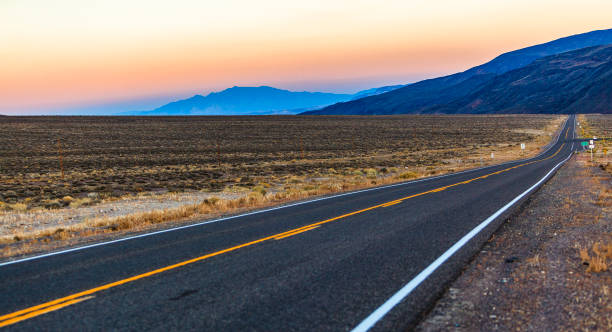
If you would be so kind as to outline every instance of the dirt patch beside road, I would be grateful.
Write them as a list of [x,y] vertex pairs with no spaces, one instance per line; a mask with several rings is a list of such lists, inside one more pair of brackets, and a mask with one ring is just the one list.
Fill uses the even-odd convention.
[[527,202],[517,214],[501,226],[418,326],[418,331],[567,331],[571,330],[612,331],[612,301],[609,296],[612,291],[612,177],[597,167],[587,166],[585,154],[572,159],[540,190]]

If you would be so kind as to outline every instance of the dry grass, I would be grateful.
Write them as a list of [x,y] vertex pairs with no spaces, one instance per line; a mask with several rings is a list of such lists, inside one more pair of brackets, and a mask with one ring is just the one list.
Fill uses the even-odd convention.
[[24,211],[28,208],[27,204],[23,203],[16,203],[12,204],[8,203],[0,202],[0,211],[2,212],[15,211]]
[[586,271],[596,273],[607,271],[609,267],[609,260],[612,260],[612,242],[607,244],[602,244],[597,242],[592,245],[591,252],[589,252],[588,248],[580,248],[579,251],[580,258],[583,264],[588,266]]
[[602,188],[597,195],[595,200],[595,204],[601,207],[611,207],[612,205],[612,188]]
[[419,175],[417,173],[408,171],[409,172],[404,172],[399,175],[398,176],[399,179],[413,179],[419,177]]
[[537,254],[532,257],[527,259],[526,261],[529,266],[532,267],[536,268],[540,266],[541,264],[541,259],[539,254]]

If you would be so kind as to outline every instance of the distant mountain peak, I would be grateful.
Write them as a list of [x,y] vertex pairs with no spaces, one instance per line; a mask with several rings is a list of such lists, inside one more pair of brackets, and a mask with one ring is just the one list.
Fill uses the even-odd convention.
[[349,100],[353,95],[316,92],[295,92],[267,86],[248,87],[235,86],[218,92],[212,92],[205,96],[197,94],[189,98],[169,103],[151,111],[129,113],[132,115],[239,115],[268,114],[294,114],[299,112],[332,104],[341,101]]
[[[296,114],[304,111],[321,108],[328,105],[349,100],[358,95],[366,93],[366,91],[361,91],[356,94],[341,94],[320,92],[294,91],[281,89],[265,85],[259,86],[235,86],[219,91],[211,92],[206,95],[197,94],[185,99],[172,102],[150,111],[132,112],[123,113],[120,115],[252,115],[275,114]],[[370,94],[376,94],[402,86],[388,86],[366,90]]]

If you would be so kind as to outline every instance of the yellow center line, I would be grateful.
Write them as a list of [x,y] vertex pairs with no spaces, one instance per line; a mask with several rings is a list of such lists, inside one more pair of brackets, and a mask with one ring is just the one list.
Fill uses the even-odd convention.
[[564,142],[559,149],[552,155],[544,159],[532,161],[487,174],[482,176],[412,195],[359,210],[321,221],[287,231],[262,238],[208,254],[134,276],[83,291],[11,313],[0,316],[0,327],[6,326],[17,322],[50,312],[81,301],[88,298],[83,297],[105,290],[181,267],[187,265],[253,245],[273,239],[277,240],[316,228],[321,225],[378,208],[384,207],[400,203],[405,200],[428,194],[442,191],[449,188],[472,182],[479,179],[484,179],[491,175],[499,174],[520,167],[550,159],[557,155],[561,150],[565,144]]
[[304,229],[303,229],[293,232],[280,236],[273,238],[276,240],[284,239],[285,238],[292,236],[308,231],[309,231],[317,228],[321,226],[315,226]]
[[31,313],[20,316],[0,322],[0,327],[8,326],[9,325],[46,313],[58,310],[65,307],[87,300],[93,298],[93,296],[86,297],[75,299],[58,304],[57,305],[49,306],[36,312],[31,312]]
[[387,207],[392,206],[398,204],[402,202],[401,200],[395,200],[397,201],[392,201],[384,204],[383,207]]

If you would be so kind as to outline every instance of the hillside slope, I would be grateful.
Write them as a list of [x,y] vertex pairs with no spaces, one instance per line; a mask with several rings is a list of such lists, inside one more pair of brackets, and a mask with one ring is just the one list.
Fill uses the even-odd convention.
[[366,97],[380,94],[395,90],[404,87],[408,85],[391,85],[389,86],[385,86],[374,88],[363,90],[356,93],[351,97],[351,100],[354,100]]
[[612,43],[612,29],[595,31],[563,38],[543,44],[533,46],[502,54],[491,61],[463,72],[447,76],[426,80],[385,93],[351,101],[338,103],[319,110],[306,112],[303,114],[377,114],[422,113],[435,106],[447,104],[454,100],[471,94],[481,89],[486,82],[498,75],[524,66],[542,57],[587,47]]
[[540,59],[527,66],[496,76],[476,92],[447,104],[435,106],[424,110],[425,113],[612,113],[612,44],[608,45],[592,47],[551,56]]

